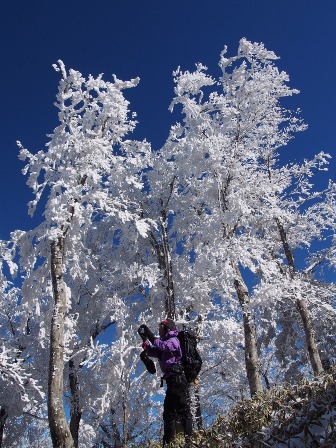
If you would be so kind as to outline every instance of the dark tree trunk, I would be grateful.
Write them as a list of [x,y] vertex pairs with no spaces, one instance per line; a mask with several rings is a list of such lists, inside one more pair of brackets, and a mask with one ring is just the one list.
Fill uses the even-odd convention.
[[278,218],[275,218],[283,247],[287,261],[290,271],[293,274],[295,272],[295,268],[294,257],[291,249],[288,242],[286,233],[283,226]]
[[127,401],[126,397],[124,397],[123,406],[123,441],[122,448],[127,448],[128,436],[127,430],[128,418],[127,411],[128,407],[127,405]]
[[244,333],[245,343],[245,359],[246,369],[250,392],[251,396],[263,390],[260,372],[260,367],[257,346],[256,326],[253,313],[251,309],[249,296],[247,287],[242,277],[238,266],[235,266],[236,276],[234,283],[236,291],[243,314]]
[[79,428],[80,423],[82,414],[80,407],[80,390],[78,376],[78,371],[74,361],[72,358],[69,362],[69,378],[71,398],[70,421],[70,430],[74,443],[75,447],[78,448]]
[[3,441],[4,431],[6,420],[8,416],[8,415],[5,408],[1,406],[0,411],[0,448],[3,446]]
[[162,218],[160,221],[161,232],[162,238],[162,246],[164,258],[164,269],[166,285],[166,296],[165,303],[166,313],[168,318],[175,319],[176,315],[175,304],[174,283],[173,280],[173,271],[171,255],[169,243],[169,239],[167,229],[168,224],[167,219],[166,212],[162,210]]
[[[323,370],[322,364],[317,345],[316,340],[314,328],[309,309],[305,300],[301,299],[296,299],[296,306],[299,312],[302,322],[305,335],[306,343],[309,356],[310,362],[315,374],[320,374]],[[286,232],[283,226],[278,218],[276,218],[276,221],[280,236],[287,261],[292,278],[294,278],[295,272],[295,268],[294,257],[291,249],[288,242]]]
[[203,424],[201,411],[201,407],[199,391],[199,381],[196,379],[193,384],[194,389],[195,405],[195,417],[196,425],[198,430],[202,430],[203,428]]
[[172,319],[176,319],[175,298],[173,275],[173,268],[169,243],[168,226],[168,216],[167,212],[169,203],[173,194],[176,178],[175,175],[169,185],[169,190],[167,200],[160,199],[160,216],[159,220],[160,226],[160,238],[156,238],[153,232],[151,232],[151,242],[156,252],[157,256],[159,269],[163,274],[165,285],[165,309],[167,317]]
[[64,367],[63,362],[64,346],[65,342],[64,337],[64,324],[67,304],[66,287],[63,276],[64,237],[59,237],[56,242],[51,243],[51,274],[54,298],[54,309],[51,323],[50,338],[50,351],[49,368],[48,391],[48,415],[50,431],[53,445],[56,448],[74,448],[75,446],[66,418],[63,403],[63,373]]
[[299,299],[296,301],[296,305],[302,320],[306,340],[307,348],[311,364],[315,374],[320,374],[323,370],[321,359],[318,351],[314,329],[310,313],[305,300]]
[[165,311],[168,318],[175,319],[176,315],[175,302],[175,297],[173,277],[173,271],[171,255],[169,244],[169,239],[167,229],[167,219],[166,214],[163,210],[162,215],[160,222],[160,241],[151,231],[151,243],[155,250],[158,262],[159,269],[163,276],[164,281],[165,297]]

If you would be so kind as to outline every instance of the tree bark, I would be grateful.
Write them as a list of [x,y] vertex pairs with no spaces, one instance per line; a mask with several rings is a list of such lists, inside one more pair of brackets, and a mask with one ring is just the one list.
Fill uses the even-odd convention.
[[122,407],[123,405],[123,441],[122,448],[127,448],[127,441],[128,443],[127,436],[128,436],[127,429],[128,420],[127,413],[127,400],[125,396]]
[[165,288],[165,309],[167,317],[175,320],[176,316],[175,299],[173,276],[173,268],[169,243],[168,226],[168,216],[167,212],[169,203],[172,197],[174,189],[174,185],[177,177],[174,175],[169,185],[169,192],[166,200],[160,199],[160,218],[159,218],[161,237],[161,241],[158,241],[153,232],[151,232],[151,242],[156,252],[158,260],[159,270],[164,274]]
[[162,212],[162,217],[160,221],[161,232],[162,238],[162,246],[163,250],[165,267],[164,268],[166,283],[166,298],[165,303],[166,313],[168,318],[175,319],[176,315],[175,304],[175,297],[174,290],[173,273],[172,262],[167,229],[167,217],[166,212],[164,209]]
[[194,389],[195,405],[195,417],[196,425],[198,430],[202,430],[203,428],[203,424],[202,417],[200,400],[199,389],[199,381],[196,379],[193,384]]
[[71,398],[70,421],[70,430],[74,443],[75,447],[78,448],[79,429],[82,413],[80,409],[80,399],[79,394],[80,390],[78,376],[78,372],[77,368],[73,359],[70,359],[69,364],[69,378]]
[[175,319],[176,315],[174,286],[172,261],[171,257],[167,227],[167,219],[166,212],[162,210],[160,220],[161,242],[157,239],[153,232],[150,233],[152,246],[154,247],[157,257],[159,269],[163,275],[165,286],[164,285],[165,293],[165,311],[168,318]]
[[63,371],[64,367],[63,363],[64,345],[64,324],[67,304],[66,287],[63,276],[64,237],[59,237],[57,241],[51,243],[51,272],[54,300],[54,309],[51,323],[50,338],[50,351],[49,368],[48,391],[48,417],[51,437],[54,448],[75,448],[74,442],[66,418],[63,403]]
[[294,255],[293,254],[288,242],[286,232],[283,226],[278,218],[275,218],[275,219],[278,229],[283,247],[287,261],[292,276],[295,271]]
[[[103,431],[107,434],[110,440],[113,440],[114,448],[118,448],[122,447],[123,442],[122,439],[118,425],[115,418],[117,412],[113,409],[111,409],[111,434],[110,432],[107,428],[102,426]],[[111,447],[112,448],[112,444]]]
[[251,309],[249,296],[247,287],[243,279],[238,266],[235,266],[236,276],[234,283],[236,291],[243,314],[244,335],[245,341],[245,359],[246,369],[250,392],[251,396],[259,392],[263,391],[257,347],[256,327],[253,313]]
[[[316,340],[314,328],[309,309],[305,300],[301,299],[296,299],[296,306],[299,312],[302,322],[305,335],[306,343],[309,356],[310,362],[315,374],[320,374],[323,370],[323,368],[317,345]],[[282,224],[278,218],[275,218],[280,236],[287,261],[289,268],[291,277],[294,278],[295,272],[296,272],[293,254],[288,242],[286,232]]]
[[3,441],[4,431],[6,420],[8,416],[5,407],[0,406],[0,448],[3,446]]
[[319,354],[317,345],[316,340],[315,333],[311,317],[306,301],[302,299],[297,299],[296,304],[298,310],[301,317],[305,334],[306,342],[311,365],[316,375],[322,373],[323,369],[322,362]]

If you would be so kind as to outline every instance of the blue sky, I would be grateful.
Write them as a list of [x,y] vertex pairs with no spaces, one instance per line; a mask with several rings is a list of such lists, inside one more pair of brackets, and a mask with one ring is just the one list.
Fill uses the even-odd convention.
[[[58,59],[62,59],[68,68],[79,70],[84,76],[102,73],[110,80],[113,72],[121,79],[140,77],[141,81],[137,88],[125,92],[133,110],[137,112],[139,122],[135,136],[148,139],[154,148],[159,148],[164,142],[174,118],[167,109],[174,94],[172,73],[177,66],[192,70],[196,62],[203,62],[214,76],[219,74],[218,59],[224,45],[228,45],[230,55],[235,54],[240,38],[245,37],[252,41],[262,42],[282,58],[277,64],[290,75],[290,85],[302,92],[291,101],[290,107],[300,107],[309,130],[299,135],[289,146],[286,155],[287,160],[298,160],[311,157],[321,149],[335,156],[336,61],[335,57],[336,41],[336,0],[119,0],[2,0],[0,9],[0,65],[1,104],[0,111],[1,134],[0,145],[1,160],[0,169],[0,239],[7,239],[11,230],[32,228],[35,222],[27,214],[27,203],[32,197],[21,171],[23,163],[18,160],[17,139],[32,152],[42,149],[48,140],[46,136],[57,126],[57,109],[53,106],[60,76],[51,67]],[[335,176],[335,160],[331,164],[330,178]]]

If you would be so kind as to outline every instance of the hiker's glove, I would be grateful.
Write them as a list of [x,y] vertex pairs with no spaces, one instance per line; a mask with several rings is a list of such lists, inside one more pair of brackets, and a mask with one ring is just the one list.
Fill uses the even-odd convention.
[[156,370],[154,362],[150,359],[145,351],[144,351],[140,353],[140,358],[146,367],[147,371],[152,374],[156,374]]
[[151,331],[147,326],[143,324],[139,327],[138,332],[141,337],[143,340],[144,342],[147,338],[152,344],[154,342],[155,338],[154,334]]

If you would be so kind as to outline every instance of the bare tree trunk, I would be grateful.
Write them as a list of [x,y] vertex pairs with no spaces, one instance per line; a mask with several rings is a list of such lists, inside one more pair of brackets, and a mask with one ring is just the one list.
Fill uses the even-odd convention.
[[[195,378],[194,384],[193,382],[195,403],[194,402],[195,408],[195,420],[198,430],[201,430],[203,427],[202,412],[201,405],[201,401],[199,391],[199,380]],[[197,320],[196,334],[199,336],[201,331],[201,326],[203,322],[203,317],[199,313]]]
[[127,422],[128,424],[127,417],[127,400],[124,396],[123,407],[123,443],[122,448],[127,448]]
[[75,448],[74,442],[66,419],[63,403],[63,357],[65,340],[64,339],[64,325],[67,302],[66,287],[63,276],[64,237],[59,237],[56,242],[51,243],[51,271],[54,299],[54,309],[51,323],[50,338],[50,351],[49,368],[48,391],[48,415],[50,431],[53,445],[56,448]]
[[73,359],[70,359],[69,364],[69,378],[71,398],[70,421],[70,430],[74,443],[75,447],[78,448],[79,429],[82,413],[80,409],[80,399],[79,394],[80,390],[78,376],[78,372],[77,368]]
[[246,369],[250,392],[251,396],[263,390],[260,372],[260,367],[257,346],[256,326],[253,313],[251,309],[249,296],[247,287],[242,277],[238,266],[235,266],[236,276],[234,283],[236,291],[243,314],[244,333],[245,341],[245,359]]
[[165,311],[168,318],[175,319],[176,315],[175,302],[175,297],[173,277],[173,271],[171,255],[169,243],[169,239],[167,229],[167,219],[166,212],[162,210],[162,216],[160,220],[161,242],[157,239],[153,232],[151,232],[151,243],[155,250],[157,256],[159,269],[163,275],[165,286]]
[[116,411],[113,409],[111,409],[111,426],[113,433],[113,437],[114,443],[116,448],[121,447],[122,447],[122,438],[116,420],[115,421]]
[[201,410],[200,398],[199,391],[199,381],[196,379],[193,384],[194,389],[195,405],[195,418],[197,429],[199,430],[203,429],[203,424]]
[[110,427],[106,425],[100,424],[100,427],[108,440],[106,440],[102,438],[100,442],[105,448],[121,448],[123,447],[123,443],[121,435],[119,428],[115,419],[116,412],[114,409],[110,409],[111,415],[111,422]]
[[8,416],[5,407],[0,406],[0,448],[3,446],[3,441],[4,431],[6,420]]
[[[70,431],[74,441],[76,448],[78,447],[79,432],[79,428],[82,415],[80,404],[80,391],[79,374],[81,367],[78,367],[73,359],[70,359],[69,364],[69,381],[71,398],[70,421]],[[115,323],[115,321],[111,321],[104,325],[101,325],[97,322],[94,329],[91,333],[91,337],[94,342],[99,335],[108,328]],[[85,358],[84,356],[83,360],[84,362]]]
[[160,221],[161,232],[162,236],[162,245],[164,257],[165,266],[166,290],[166,312],[168,318],[175,319],[176,315],[175,304],[175,298],[173,276],[173,272],[171,255],[169,243],[169,239],[167,229],[168,224],[167,219],[166,211],[164,209],[162,212],[162,217]]
[[275,218],[275,219],[278,229],[282,243],[285,254],[289,268],[291,273],[294,274],[295,270],[294,256],[288,242],[286,233],[283,226],[278,218]]
[[296,301],[296,305],[301,317],[305,334],[307,347],[311,364],[315,374],[320,374],[323,370],[321,359],[319,354],[316,342],[315,333],[310,313],[305,300],[299,299]]
[[[315,333],[312,320],[306,301],[302,299],[296,299],[296,306],[299,312],[302,322],[304,330],[305,336],[310,362],[315,374],[320,374],[323,370],[322,364],[317,345],[316,340]],[[295,268],[294,257],[291,249],[287,240],[286,232],[282,224],[278,218],[275,218],[280,236],[291,275],[292,278],[294,278],[295,272]]]
[[158,260],[159,269],[162,273],[164,277],[165,287],[165,309],[167,317],[172,319],[176,319],[175,298],[173,275],[173,268],[169,243],[168,226],[168,216],[167,212],[169,203],[173,194],[176,177],[174,176],[169,185],[169,190],[167,200],[160,199],[160,216],[159,220],[160,226],[160,241],[151,231],[151,242],[156,252]]

